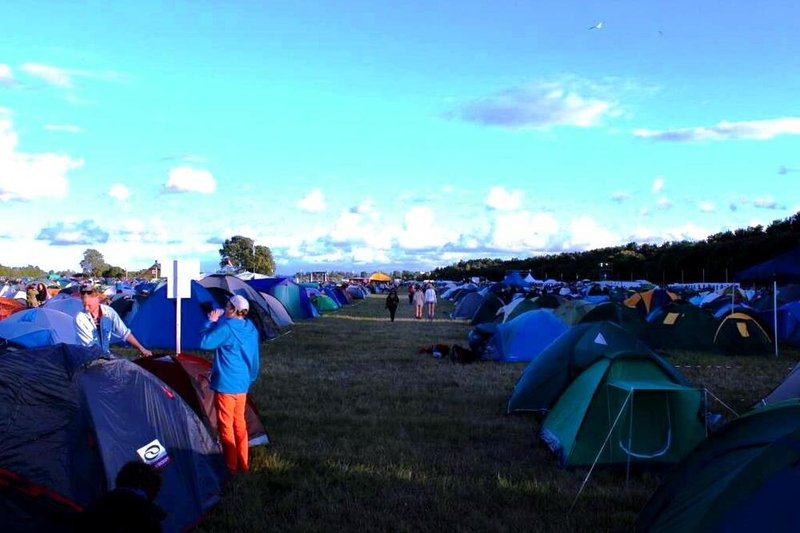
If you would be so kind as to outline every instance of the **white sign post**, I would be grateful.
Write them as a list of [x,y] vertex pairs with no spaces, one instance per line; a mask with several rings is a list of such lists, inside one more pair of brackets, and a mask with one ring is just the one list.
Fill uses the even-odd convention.
[[195,279],[199,276],[199,261],[193,260],[174,260],[167,263],[168,267],[167,284],[167,297],[176,300],[176,355],[181,354],[181,298],[191,298],[191,281]]

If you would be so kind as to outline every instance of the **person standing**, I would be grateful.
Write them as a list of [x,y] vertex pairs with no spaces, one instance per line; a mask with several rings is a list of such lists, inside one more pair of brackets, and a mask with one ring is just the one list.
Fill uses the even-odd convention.
[[80,292],[84,310],[76,315],[75,324],[79,341],[84,346],[97,346],[104,353],[109,354],[112,334],[136,348],[145,357],[152,356],[152,352],[141,344],[112,307],[100,303],[97,289],[93,286],[82,286]]
[[409,305],[413,305],[414,304],[414,300],[415,286],[412,282],[408,287],[408,297]]
[[424,303],[424,294],[421,288],[418,286],[415,290],[413,298],[415,307],[415,319],[422,319]]
[[249,442],[245,416],[248,389],[258,376],[260,363],[259,348],[259,335],[254,325],[245,318],[249,311],[249,301],[240,295],[234,295],[229,300],[225,309],[214,309],[208,315],[208,320],[203,328],[200,344],[201,350],[215,350],[210,379],[210,388],[215,391],[215,406],[217,411],[218,431],[226,465],[230,473],[245,472],[249,471]]
[[435,290],[431,284],[428,284],[424,294],[424,299],[427,309],[427,316],[429,321],[433,321],[435,314],[435,308],[437,301],[437,296]]
[[26,289],[26,303],[29,308],[34,308],[39,307],[39,302],[37,296],[37,292],[36,288],[34,284],[29,284]]
[[389,311],[390,317],[390,321],[393,322],[395,321],[395,317],[396,311],[399,305],[399,297],[396,289],[392,288],[389,293],[387,297],[385,306]]

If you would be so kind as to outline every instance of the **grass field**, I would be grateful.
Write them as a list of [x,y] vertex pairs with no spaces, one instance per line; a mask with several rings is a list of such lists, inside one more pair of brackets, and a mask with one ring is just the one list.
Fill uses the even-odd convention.
[[[659,473],[635,470],[627,481],[625,471],[596,470],[578,499],[574,501],[588,470],[559,468],[550,452],[537,440],[538,421],[532,416],[505,416],[506,401],[525,364],[479,363],[461,366],[417,351],[434,343],[467,345],[468,324],[446,318],[453,304],[440,302],[435,322],[413,320],[413,308],[401,300],[397,322],[390,323],[381,296],[373,296],[318,319],[297,323],[291,333],[262,346],[262,376],[251,391],[273,444],[252,449],[251,473],[237,478],[226,488],[222,501],[200,526],[199,531],[569,531],[630,531],[638,512],[658,484]],[[670,358],[694,385],[703,385],[735,411],[743,412],[783,379],[800,355],[790,351],[778,357],[732,357],[688,353],[672,354]],[[717,402],[711,409],[722,414],[726,409]]]

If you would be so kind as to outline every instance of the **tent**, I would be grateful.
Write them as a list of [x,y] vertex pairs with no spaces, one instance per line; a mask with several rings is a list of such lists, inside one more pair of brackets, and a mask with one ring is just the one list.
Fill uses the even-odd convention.
[[778,323],[777,302],[778,294],[777,283],[800,283],[800,246],[792,250],[739,272],[734,275],[734,280],[740,282],[773,282],[773,332],[775,356],[778,356]]
[[597,464],[676,463],[706,437],[706,429],[703,417],[705,400],[703,391],[678,382],[653,358],[643,357],[600,358],[576,377],[555,403],[542,424],[541,437],[558,458],[559,463],[564,466],[593,466]]
[[289,278],[281,277],[276,278],[266,278],[247,280],[249,285],[259,291],[269,293],[280,301],[284,306],[294,321],[312,318],[320,315],[311,302],[307,294],[305,289],[293,281]]
[[[148,348],[157,348],[169,350],[176,350],[176,300],[167,298],[167,284],[162,284],[140,303],[138,310],[128,324],[137,339]],[[219,307],[211,293],[196,281],[190,281],[190,298],[181,298],[181,345],[182,349],[196,350],[200,348],[201,331],[207,320],[207,315],[210,310]]]
[[490,346],[485,352],[486,358],[504,362],[527,362],[535,358],[552,342],[569,328],[566,323],[554,315],[553,311],[540,309],[524,313],[508,322],[497,324],[496,332],[489,342]]
[[471,320],[477,310],[485,300],[485,296],[480,292],[470,292],[463,295],[459,300],[454,309],[450,314],[450,318],[455,319],[467,319]]
[[334,311],[341,307],[335,300],[326,294],[321,293],[311,298],[312,305],[313,304],[319,313]]
[[759,403],[759,405],[765,405],[793,398],[800,399],[800,363],[797,363],[792,369],[785,379],[765,397]]
[[115,475],[126,462],[139,460],[153,464],[161,471],[162,486],[155,503],[169,511],[163,525],[164,531],[179,531],[191,527],[219,500],[222,481],[227,474],[219,447],[202,422],[180,397],[156,377],[126,359],[101,356],[95,349],[59,344],[54,346],[6,353],[0,359],[0,417],[4,424],[0,448],[0,523],[33,531],[71,531],[70,522],[76,512],[113,486]]
[[667,350],[685,350],[708,351],[714,349],[714,335],[718,326],[717,321],[712,314],[692,304],[681,302],[673,302],[656,309],[647,316],[648,328],[645,333],[645,339],[652,348]]
[[76,345],[80,343],[75,325],[75,321],[73,317],[62,312],[44,307],[26,309],[16,313],[1,321],[0,322],[0,339],[19,347],[32,348],[64,343]]
[[656,288],[646,291],[636,293],[624,300],[624,304],[630,307],[637,309],[643,316],[647,316],[651,312],[668,303],[678,299],[677,294],[671,292],[660,288]]
[[12,314],[16,312],[21,311],[27,308],[25,303],[15,299],[7,297],[0,297],[0,320],[6,318]]
[[[85,310],[84,304],[80,298],[72,296],[66,297],[55,297],[45,301],[42,307],[60,311],[74,317]],[[122,317],[125,315],[121,314],[119,315]]]
[[389,275],[382,272],[376,272],[369,276],[369,282],[389,282],[393,280]]
[[716,348],[723,353],[733,355],[770,354],[772,346],[772,340],[765,329],[754,316],[742,310],[724,315],[721,319],[713,338],[713,343]]
[[647,327],[647,323],[644,317],[636,310],[625,305],[620,302],[608,301],[598,304],[584,315],[581,319],[579,323],[585,323],[603,321],[608,321],[615,322],[623,328],[632,333],[635,337],[644,338]]
[[271,315],[271,308],[259,291],[250,286],[243,280],[229,274],[214,274],[203,277],[198,283],[207,289],[214,298],[218,307],[224,308],[231,296],[238,294],[247,299],[250,305],[247,318],[251,320],[258,330],[261,341],[273,339],[279,335],[279,328],[277,323]]
[[[182,353],[177,355],[166,355],[155,357],[144,357],[133,360],[136,364],[156,376],[178,394],[204,423],[213,437],[217,439],[217,416],[214,398],[214,392],[210,387],[211,361],[194,355]],[[260,418],[257,407],[250,397],[248,397],[245,414],[250,446],[267,444],[269,440]]]
[[796,532],[800,526],[800,508],[797,504],[797,491],[800,481],[800,400],[789,400],[756,409],[731,421],[702,443],[678,465],[665,478],[637,517],[635,530],[645,532],[690,532],[733,531]]
[[552,343],[526,367],[517,382],[508,403],[508,412],[539,411],[546,411],[550,409],[562,393],[577,376],[600,359],[614,359],[619,357],[646,358],[653,360],[676,383],[688,385],[687,381],[674,367],[654,353],[650,348],[632,334],[613,322],[602,321],[575,325]]

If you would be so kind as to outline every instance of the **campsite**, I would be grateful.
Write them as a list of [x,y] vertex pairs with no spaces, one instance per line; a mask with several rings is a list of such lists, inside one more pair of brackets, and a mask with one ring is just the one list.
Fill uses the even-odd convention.
[[[264,346],[265,376],[253,391],[273,443],[256,451],[253,474],[236,481],[200,528],[204,531],[322,530],[463,531],[631,531],[637,514],[658,485],[660,471],[634,471],[628,478],[624,470],[597,469],[572,507],[588,469],[559,467],[550,451],[536,439],[539,423],[533,415],[506,415],[507,399],[525,365],[484,362],[465,366],[417,352],[419,348],[438,343],[464,345],[469,326],[465,322],[446,318],[453,304],[444,301],[438,319],[432,323],[415,322],[411,306],[401,306],[396,323],[387,322],[381,296],[373,295],[362,302],[316,320],[299,323],[291,334],[272,341]],[[710,388],[725,403],[742,413],[777,385],[800,358],[796,350],[776,358],[679,352],[669,358],[693,383]]]
[[[768,509],[777,531],[798,522],[782,494],[794,473],[800,388],[799,353],[792,303],[770,308],[771,295],[729,284],[703,291],[596,282],[556,285],[512,271],[501,282],[436,282],[439,298],[433,318],[418,320],[410,300],[402,297],[396,321],[389,321],[385,293],[398,279],[369,284],[298,283],[288,278],[216,273],[191,281],[181,305],[181,352],[176,356],[176,306],[165,283],[109,284],[102,293],[154,355],[148,358],[122,343],[106,356],[78,344],[72,318],[81,310],[74,280],[52,280],[53,294],[39,309],[7,305],[8,315],[0,321],[0,395],[8,428],[0,450],[2,488],[12,504],[0,509],[4,520],[39,530],[66,527],[86,503],[108,487],[119,464],[149,446],[165,481],[157,502],[168,510],[165,531],[326,531],[341,530],[436,531],[444,528],[473,531],[557,531],[706,530],[709,524],[752,523]],[[222,306],[236,293],[247,298],[260,340],[261,371],[248,397],[247,420],[251,459],[249,473],[231,477],[223,474],[209,374],[214,353],[200,350],[199,332],[210,309]],[[766,475],[734,483],[732,464]],[[716,494],[715,499],[685,497],[694,494]],[[13,304],[13,285],[2,288]]]

